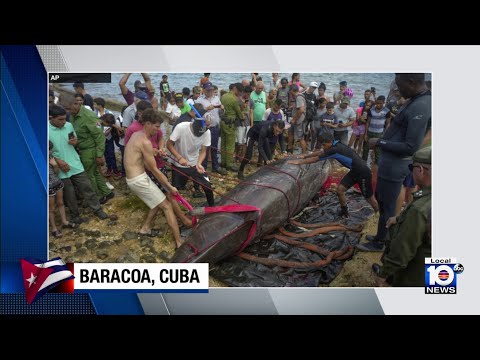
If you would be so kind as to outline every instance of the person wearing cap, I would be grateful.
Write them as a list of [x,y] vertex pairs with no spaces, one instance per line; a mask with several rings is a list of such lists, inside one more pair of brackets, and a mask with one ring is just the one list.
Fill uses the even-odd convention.
[[409,100],[398,112],[381,139],[369,139],[369,145],[371,149],[380,148],[382,152],[379,160],[376,191],[376,198],[379,203],[380,215],[376,235],[367,235],[367,240],[371,241],[370,251],[383,251],[385,239],[387,233],[385,225],[388,219],[395,215],[397,199],[403,182],[408,173],[408,166],[411,162],[411,157],[420,147],[427,132],[427,125],[431,119],[431,93],[426,86],[424,73],[397,73],[395,78],[401,95]]
[[207,147],[211,145],[211,134],[204,121],[196,119],[192,122],[183,122],[177,125],[173,131],[167,143],[167,147],[174,159],[172,170],[172,183],[176,188],[183,189],[190,178],[194,180],[196,184],[200,184],[204,190],[207,200],[209,206],[214,206],[214,196],[208,176],[205,169],[202,164],[207,154]]
[[75,92],[80,94],[83,95],[84,101],[83,105],[86,106],[88,106],[93,112],[94,106],[94,104],[93,97],[89,94],[87,92],[84,88],[84,84],[81,82],[75,82],[73,85]]
[[[222,105],[218,96],[215,96],[213,84],[209,81],[206,81],[203,85],[204,94],[197,98],[197,103],[202,105],[206,112],[206,116],[210,117],[209,127],[211,135],[211,145],[207,149],[207,154],[210,150],[212,171],[224,175],[226,174],[226,170],[220,167],[218,161],[218,143],[220,135],[220,114],[219,109],[223,110],[224,106]],[[206,169],[208,165],[208,154],[203,163],[204,168]]]
[[130,126],[137,117],[137,104],[141,101],[145,101],[149,103],[148,96],[145,91],[139,90],[134,93],[134,102],[126,108],[122,115],[123,117],[122,126],[126,129]]
[[141,73],[144,80],[144,84],[139,80],[134,81],[134,92],[133,92],[127,88],[126,84],[131,74],[132,73],[127,73],[122,76],[119,82],[119,86],[122,94],[128,106],[134,102],[134,93],[138,91],[142,91],[146,93],[149,101],[151,102],[152,106],[155,110],[158,110],[158,100],[155,96],[155,90],[150,78],[149,74],[145,73]]
[[334,93],[334,101],[335,105],[341,104],[340,103],[344,96],[343,94],[347,87],[347,82],[345,81],[341,81],[339,84],[339,91]]
[[[175,95],[175,103],[176,105],[179,109],[181,114],[183,114],[188,113],[191,117],[193,120],[196,116],[196,115],[189,104],[185,101],[183,93],[178,93],[176,94]],[[190,89],[186,88],[184,88],[188,90]]]
[[348,131],[349,127],[353,124],[356,119],[356,114],[354,110],[350,106],[350,99],[347,97],[342,97],[340,104],[335,106],[334,111],[337,118],[337,126],[334,130],[334,135],[335,139],[346,145],[348,144]]
[[202,89],[202,88],[204,89],[203,85],[207,82],[209,82],[209,78],[211,74],[212,73],[204,73],[204,76],[200,79],[199,88]]
[[311,124],[316,114],[316,110],[315,103],[316,97],[315,92],[318,87],[318,83],[313,81],[309,83],[309,87],[307,89],[303,94],[306,100],[306,110],[305,119],[306,123],[305,128],[305,132],[306,140],[310,139],[310,132]]
[[378,278],[377,284],[389,283],[393,286],[425,286],[425,258],[431,257],[431,178],[432,174],[431,153],[431,147],[427,146],[417,151],[413,156],[413,163],[408,166],[415,181],[420,188],[414,195],[414,200],[396,217],[390,217],[386,224],[388,231],[386,242],[386,247],[381,259],[383,266],[374,263],[372,267]]
[[309,164],[328,159],[334,159],[350,170],[341,180],[337,189],[337,193],[339,200],[341,209],[339,215],[344,218],[349,218],[349,215],[345,193],[348,189],[357,184],[360,186],[361,192],[376,213],[378,210],[378,204],[375,198],[372,185],[372,174],[370,169],[366,164],[353,149],[335,140],[331,133],[327,132],[318,137],[318,141],[321,145],[321,149],[306,155],[300,155],[298,160],[291,160],[287,163],[298,165]]

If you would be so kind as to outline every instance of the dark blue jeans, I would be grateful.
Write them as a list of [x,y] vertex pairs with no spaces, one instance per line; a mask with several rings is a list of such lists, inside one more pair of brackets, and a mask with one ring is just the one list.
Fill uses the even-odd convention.
[[114,171],[118,171],[115,155],[115,146],[113,138],[109,139],[111,140],[106,139],[105,148],[105,158],[108,171],[109,170]]
[[[218,155],[218,142],[220,134],[220,130],[218,125],[214,127],[210,127],[211,139],[211,146],[207,148],[207,153],[205,159],[202,163],[202,165],[206,170],[208,166],[208,152],[210,149],[210,153],[212,161],[212,170],[215,170],[219,168],[217,153]],[[222,154],[223,157],[227,154]]]
[[123,164],[124,164],[124,152],[125,146],[123,145],[121,145],[117,142],[114,143],[119,147],[119,148],[121,152],[122,164],[122,172],[124,176],[125,174],[125,168]]

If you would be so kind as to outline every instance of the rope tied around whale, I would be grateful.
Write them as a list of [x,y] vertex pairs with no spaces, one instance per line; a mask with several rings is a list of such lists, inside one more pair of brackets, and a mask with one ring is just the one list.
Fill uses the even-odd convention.
[[[282,193],[285,197],[287,202],[289,218],[298,210],[300,199],[300,195],[302,188],[298,178],[289,173],[274,166],[268,165],[262,165],[265,167],[272,170],[286,175],[294,180],[298,190],[298,193],[296,197],[297,201],[295,206],[293,209],[290,207],[290,203],[288,198],[284,191],[272,185],[267,185],[261,184],[242,181],[239,183],[246,185],[251,185],[273,189],[278,191]],[[235,156],[244,161],[246,158],[233,153],[210,146],[212,148],[219,152]],[[247,161],[250,163],[254,163],[254,160],[251,159]]]
[[[215,213],[231,213],[252,212],[256,212],[257,215],[254,221],[245,222],[240,228],[233,230],[236,231],[251,223],[251,227],[245,240],[240,246],[238,252],[241,252],[251,241],[254,237],[259,223],[260,223],[262,215],[262,210],[255,206],[240,204],[237,205],[233,204],[231,205],[209,207],[201,207],[192,209],[189,213],[193,216],[202,216]],[[199,249],[190,244],[187,244],[193,252],[190,256],[186,258],[184,262],[188,262],[192,258],[212,247],[226,238],[231,234],[231,232],[226,234],[215,242],[204,248]]]

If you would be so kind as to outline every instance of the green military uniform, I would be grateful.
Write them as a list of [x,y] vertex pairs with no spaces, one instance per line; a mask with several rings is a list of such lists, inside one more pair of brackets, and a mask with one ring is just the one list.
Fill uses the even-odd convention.
[[104,156],[105,146],[105,137],[98,118],[94,112],[87,109],[83,106],[81,106],[79,113],[71,118],[71,122],[75,130],[77,136],[80,159],[91,182],[92,187],[98,195],[102,197],[111,193],[111,191],[107,186],[104,177],[100,173],[95,158]]
[[[431,234],[430,230],[431,222],[431,187],[424,187],[413,195],[414,199],[401,213],[398,217],[396,224],[390,227],[386,241],[386,247],[382,259],[383,265],[380,269],[379,276],[388,279],[393,286],[425,286],[425,257],[431,257]],[[414,162],[426,164],[431,164],[431,147],[428,146],[416,152],[413,157]]]
[[238,98],[231,92],[224,94],[221,98],[221,102],[224,107],[225,113],[220,122],[221,136],[221,166],[227,169],[231,169],[234,163],[233,154],[235,150],[236,132],[235,119],[243,119],[243,115],[240,109]]

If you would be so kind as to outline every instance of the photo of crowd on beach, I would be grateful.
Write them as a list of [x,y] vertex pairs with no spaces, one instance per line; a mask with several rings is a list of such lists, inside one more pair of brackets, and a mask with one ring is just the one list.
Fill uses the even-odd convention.
[[61,256],[66,262],[152,263],[161,262],[209,262],[211,271],[210,286],[326,286],[341,287],[398,286],[424,286],[424,259],[431,256],[431,138],[432,74],[418,73],[159,73],[111,73],[111,83],[89,83],[83,77],[71,82],[49,84],[48,124],[49,168],[49,257]]

